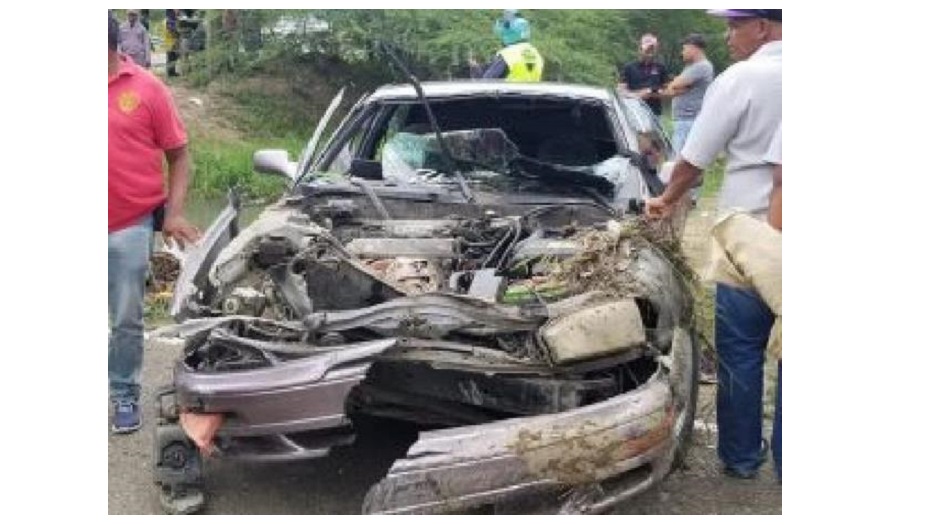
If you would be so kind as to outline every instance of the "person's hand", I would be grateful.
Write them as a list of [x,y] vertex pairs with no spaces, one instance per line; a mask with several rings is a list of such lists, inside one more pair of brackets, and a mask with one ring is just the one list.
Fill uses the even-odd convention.
[[657,197],[655,198],[648,198],[646,201],[645,212],[648,219],[657,219],[655,220],[668,218],[673,213],[673,206],[665,202],[662,197]]
[[637,96],[643,100],[647,100],[651,96],[651,92],[650,88],[645,88],[636,92]]
[[201,233],[195,226],[191,224],[181,215],[168,215],[165,219],[162,231],[163,236],[166,240],[170,239],[176,243],[183,249],[187,246],[195,243],[199,241],[201,237]]

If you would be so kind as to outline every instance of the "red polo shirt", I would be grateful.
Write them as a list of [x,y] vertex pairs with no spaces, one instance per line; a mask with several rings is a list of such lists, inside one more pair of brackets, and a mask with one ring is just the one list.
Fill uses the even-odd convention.
[[124,55],[120,55],[119,72],[108,80],[109,111],[108,134],[108,160],[109,170],[108,183],[109,233],[133,225],[164,202],[166,197],[163,170],[164,151],[179,148],[187,144],[186,133],[168,88],[157,78]]

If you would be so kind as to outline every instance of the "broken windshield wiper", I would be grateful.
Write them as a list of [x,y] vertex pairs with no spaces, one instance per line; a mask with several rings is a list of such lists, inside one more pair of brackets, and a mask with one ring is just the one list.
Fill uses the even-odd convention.
[[475,203],[475,198],[458,167],[443,137],[435,117],[418,80],[396,55],[389,45],[382,41],[380,46],[394,63],[399,67],[413,87],[424,107],[428,118],[435,134],[448,169],[453,176],[455,177],[463,195],[469,203]]

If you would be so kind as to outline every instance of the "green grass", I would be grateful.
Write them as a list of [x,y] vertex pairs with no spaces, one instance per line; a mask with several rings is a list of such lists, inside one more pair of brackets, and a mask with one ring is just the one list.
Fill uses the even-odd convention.
[[278,177],[256,173],[253,169],[252,157],[255,151],[262,149],[286,149],[294,160],[302,146],[297,140],[239,141],[232,142],[207,139],[194,140],[191,144],[193,171],[190,192],[195,197],[209,198],[225,195],[227,190],[232,187],[239,187],[248,198],[268,198],[280,195],[285,185],[285,181]]
[[144,301],[144,325],[147,330],[164,326],[174,323],[174,321],[169,314],[170,304],[170,298],[161,297],[147,294]]
[[704,180],[701,191],[700,197],[715,197],[719,193],[723,181],[724,171],[724,159],[719,157],[704,174]]

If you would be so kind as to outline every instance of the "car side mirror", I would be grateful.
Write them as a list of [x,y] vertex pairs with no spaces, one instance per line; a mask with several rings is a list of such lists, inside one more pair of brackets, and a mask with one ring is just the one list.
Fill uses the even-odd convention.
[[254,153],[253,158],[253,167],[256,172],[266,174],[281,176],[293,181],[296,176],[296,172],[297,162],[290,162],[288,152],[284,150],[259,150]]

